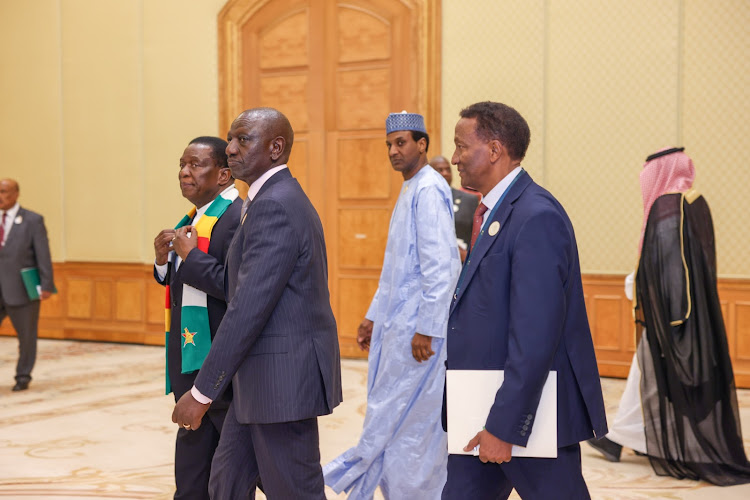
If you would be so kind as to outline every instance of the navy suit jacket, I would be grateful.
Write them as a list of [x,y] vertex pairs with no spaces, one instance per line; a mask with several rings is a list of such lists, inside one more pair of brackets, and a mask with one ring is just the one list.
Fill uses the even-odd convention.
[[[181,373],[182,356],[181,347],[182,343],[181,328],[182,285],[187,284],[207,294],[207,309],[210,333],[213,340],[227,308],[224,281],[224,263],[234,234],[239,224],[242,202],[242,198],[236,198],[213,226],[207,254],[196,248],[192,249],[175,273],[174,268],[170,275],[170,306],[172,311],[167,353],[169,376],[176,401],[193,386],[197,372],[186,374]],[[231,391],[226,391],[225,395],[213,404],[212,408],[227,407],[231,397]],[[162,285],[167,284],[160,280],[154,268],[154,278]]]
[[317,213],[297,181],[286,168],[267,180],[249,206],[231,245],[226,265],[228,308],[210,351],[195,382],[198,391],[212,399],[222,392],[231,379],[233,387],[233,406],[238,422],[245,424],[279,423],[307,419],[330,413],[342,400],[339,350],[336,323],[330,306],[326,250],[322,226]]
[[[550,370],[557,370],[558,418],[558,448],[606,434],[607,426],[598,370],[584,302],[577,247],[573,227],[563,208],[553,196],[534,182],[528,174],[523,173],[511,187],[492,218],[484,226],[483,232],[467,259],[463,276],[451,307],[447,339],[447,369],[505,369],[504,383],[498,391],[486,423],[486,429],[501,440],[522,446],[526,446],[544,383]],[[500,229],[492,236],[488,230],[496,220]]]
[[39,214],[19,207],[13,226],[6,238],[5,244],[0,250],[0,299],[8,306],[23,306],[29,304],[30,300],[21,276],[21,269],[29,267],[37,267],[39,272],[42,290],[53,291],[55,287],[53,281],[53,271],[46,229],[43,217]]

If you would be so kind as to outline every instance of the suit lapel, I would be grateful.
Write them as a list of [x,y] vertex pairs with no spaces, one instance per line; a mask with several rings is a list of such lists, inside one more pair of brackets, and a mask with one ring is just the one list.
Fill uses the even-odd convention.
[[[525,172],[510,188],[510,190],[501,203],[491,220],[488,220],[483,227],[484,234],[479,238],[469,255],[459,283],[460,288],[457,291],[450,308],[451,313],[464,294],[476,272],[482,260],[488,251],[495,243],[507,233],[505,229],[507,219],[509,218],[513,210],[513,205],[515,202],[532,181],[531,177]],[[498,230],[494,235],[490,235],[489,230],[494,223],[500,224]]]
[[240,226],[237,232],[241,232],[245,222],[248,213],[253,203],[272,185],[286,178],[293,178],[288,168],[279,171],[266,180],[254,197],[247,206],[245,213],[241,215]]
[[[6,236],[5,240],[4,249],[13,244],[17,240],[21,237],[20,234],[21,231],[25,231],[26,223],[26,210],[19,206],[19,209],[15,216],[10,225],[11,229]],[[21,223],[17,225],[15,221],[20,217],[21,219]]]
[[293,177],[289,169],[286,168],[279,171],[266,180],[267,181],[263,184],[254,198],[251,202],[250,205],[256,200],[263,195],[263,194],[268,188],[276,183]]
[[274,184],[283,180],[293,178],[289,169],[287,168],[279,171],[266,180],[248,206],[247,211],[241,217],[239,226],[236,230],[227,253],[225,269],[225,293],[228,300],[230,296],[230,282],[229,275],[231,265],[233,269],[232,272],[236,272],[243,252],[243,247],[244,231],[249,229],[244,227],[248,215],[254,202],[263,196],[266,190]]

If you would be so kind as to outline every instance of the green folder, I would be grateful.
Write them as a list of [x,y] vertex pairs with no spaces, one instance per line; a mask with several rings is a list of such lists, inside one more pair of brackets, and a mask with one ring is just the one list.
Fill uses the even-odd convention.
[[[41,295],[41,283],[38,268],[34,267],[24,268],[20,271],[22,279],[28,295],[31,300],[39,300]],[[55,286],[52,293],[57,293],[57,290]]]

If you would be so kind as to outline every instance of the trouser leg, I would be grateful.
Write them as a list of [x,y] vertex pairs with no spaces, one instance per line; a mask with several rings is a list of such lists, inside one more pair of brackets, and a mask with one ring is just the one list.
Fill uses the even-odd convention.
[[[216,410],[211,410],[203,417],[201,426],[196,430],[178,429],[175,450],[175,476],[176,490],[174,500],[204,500],[208,498],[208,488],[212,459],[219,442],[221,422],[217,422]],[[226,410],[218,410],[222,421]]]
[[525,500],[590,500],[590,495],[582,473],[580,445],[576,444],[558,449],[558,455],[557,459],[539,458],[512,458],[510,462],[500,465],[521,498]]
[[13,326],[16,331],[19,343],[19,357],[16,369],[16,381],[21,382],[27,382],[31,380],[31,373],[35,364],[37,347],[38,324],[40,305],[40,301],[31,301],[29,304],[21,306],[5,306],[6,312],[10,319]]
[[270,424],[251,424],[252,440],[265,494],[269,500],[294,499],[304,499],[308,500],[325,499],[324,482],[320,461],[319,436],[317,418],[296,421]]
[[234,412],[234,404],[231,404],[225,417],[218,446],[215,452],[211,467],[211,473],[209,483],[209,492],[211,500],[242,500],[255,498],[255,490],[259,480],[259,471],[249,425],[239,423]]
[[452,454],[448,456],[447,480],[442,493],[442,500],[503,500],[508,498],[512,490],[513,486],[500,465],[492,463],[482,463],[478,457],[470,455],[458,455]]

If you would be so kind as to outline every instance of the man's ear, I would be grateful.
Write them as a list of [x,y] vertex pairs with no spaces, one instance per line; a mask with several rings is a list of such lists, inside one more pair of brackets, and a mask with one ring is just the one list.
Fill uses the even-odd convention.
[[219,167],[218,182],[220,186],[228,185],[232,180],[231,170],[227,167]]
[[274,162],[279,159],[282,155],[284,151],[285,147],[285,139],[281,136],[277,136],[279,137],[274,138],[271,144],[271,158]]
[[426,153],[427,147],[427,141],[425,137],[421,137],[417,143],[420,154],[422,154]]
[[489,142],[490,154],[490,159],[493,163],[500,159],[503,155],[507,155],[507,150],[502,144],[499,140],[495,139]]

